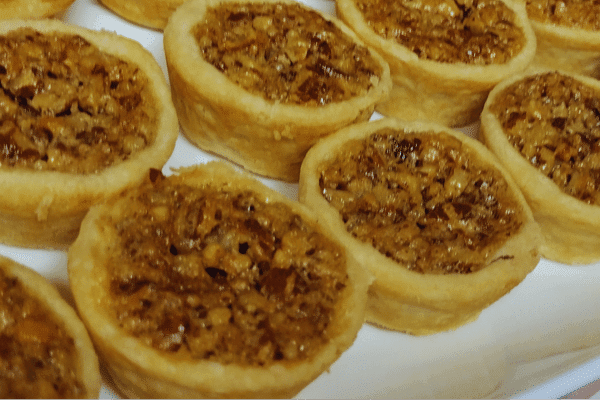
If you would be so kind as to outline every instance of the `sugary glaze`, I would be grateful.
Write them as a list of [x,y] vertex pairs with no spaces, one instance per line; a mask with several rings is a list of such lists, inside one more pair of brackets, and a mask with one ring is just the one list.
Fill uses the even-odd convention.
[[545,23],[549,23],[567,27],[584,29],[594,31],[600,31],[600,3],[592,0],[527,0],[527,10],[529,17],[533,20]]
[[194,35],[199,45],[202,57],[233,81],[247,90],[268,100],[288,104],[319,106],[364,95],[381,79],[382,69],[380,62],[374,59],[367,48],[356,43],[331,22],[324,19],[317,13],[299,5],[279,3],[224,3],[209,9],[203,21],[194,28]]
[[498,119],[512,146],[535,167],[554,182],[563,192],[589,204],[600,204],[600,103],[598,89],[590,87],[572,77],[556,72],[547,72],[524,78],[510,85],[499,94],[491,105],[490,110]]
[[132,154],[141,150],[154,141],[156,120],[154,103],[147,89],[147,77],[138,67],[101,51],[81,36],[68,34],[48,34],[38,32],[31,28],[21,28],[9,32],[0,37],[0,152],[0,168],[20,168],[89,174],[95,173],[129,158]]
[[455,138],[428,133],[406,134],[385,127],[363,140],[348,141],[337,153],[341,155],[321,166],[319,183],[323,196],[339,211],[348,232],[362,241],[370,244],[380,252],[409,270],[427,274],[464,274],[477,271],[490,263],[490,255],[495,254],[508,238],[518,232],[524,218],[521,208],[504,179],[498,171],[477,161],[468,148]]
[[515,13],[501,1],[491,0],[400,0],[391,2],[386,0],[356,0],[357,5],[370,27],[383,38],[392,39],[405,46],[421,58],[447,63],[459,62],[477,65],[502,64],[510,60],[524,48],[525,36],[522,30],[516,23]]

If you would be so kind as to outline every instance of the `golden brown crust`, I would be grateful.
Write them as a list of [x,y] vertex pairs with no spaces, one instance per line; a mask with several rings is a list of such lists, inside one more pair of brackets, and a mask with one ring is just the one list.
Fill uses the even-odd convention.
[[105,6],[118,15],[134,23],[148,27],[160,30],[164,29],[170,16],[185,0],[100,0]]
[[449,126],[462,126],[476,121],[480,113],[488,93],[494,85],[506,77],[525,69],[534,57],[536,45],[536,39],[527,17],[524,5],[510,0],[501,2],[515,13],[515,25],[523,32],[524,48],[505,64],[475,65],[463,63],[444,63],[420,58],[408,48],[391,39],[385,39],[374,32],[365,21],[354,0],[336,0],[338,14],[356,32],[359,37],[383,56],[389,64],[394,84],[389,99],[379,104],[375,109],[382,114],[408,120],[430,120]]
[[93,345],[83,324],[71,306],[67,304],[56,289],[43,277],[36,272],[7,258],[0,257],[0,267],[6,276],[15,277],[25,289],[27,295],[34,298],[50,311],[52,319],[65,331],[67,335],[73,338],[76,352],[76,369],[75,373],[78,381],[82,384],[85,391],[85,398],[98,398],[100,390],[101,382],[98,361]]
[[[165,31],[165,49],[174,101],[183,131],[199,148],[216,153],[254,172],[279,179],[297,181],[301,162],[307,149],[318,139],[348,124],[369,119],[377,102],[386,96],[391,85],[387,64],[376,53],[371,54],[381,66],[382,72],[365,95],[356,96],[348,100],[316,107],[291,104],[288,105],[266,100],[261,96],[250,93],[234,83],[202,58],[191,30],[202,19],[207,7],[228,3],[221,0],[213,0],[206,2],[193,0],[186,3],[172,17]],[[323,16],[352,40],[361,43],[351,31],[337,20]],[[251,3],[276,3],[277,1],[252,0]],[[282,4],[295,5],[299,3],[285,0]]]
[[[367,315],[367,320],[382,326],[418,335],[428,334],[455,328],[476,318],[482,310],[519,284],[538,263],[539,257],[537,249],[540,238],[539,228],[534,221],[530,211],[516,185],[487,149],[478,142],[462,134],[432,123],[406,123],[389,118],[357,125],[344,129],[320,142],[309,151],[302,167],[299,188],[300,200],[316,211],[322,222],[328,224],[353,255],[375,275],[375,281],[370,288]],[[477,272],[462,274],[430,275],[408,270],[374,249],[372,245],[358,240],[349,233],[337,210],[331,206],[321,193],[319,182],[322,166],[338,156],[337,149],[350,140],[363,138],[381,129],[390,128],[413,132],[442,132],[458,139],[477,155],[478,162],[498,170],[505,177],[514,198],[522,208],[524,219],[518,232],[509,237],[497,251],[488,257],[486,266]]]
[[[262,366],[232,363],[224,364],[204,359],[193,360],[186,356],[180,358],[176,353],[157,350],[121,329],[112,311],[106,305],[108,301],[108,274],[103,264],[118,252],[114,224],[106,221],[112,216],[117,219],[128,202],[127,193],[119,198],[93,208],[83,222],[81,233],[69,251],[69,270],[70,282],[77,306],[119,389],[128,396],[151,397],[208,397],[212,398],[233,397],[289,397],[295,394],[324,370],[353,342],[363,322],[367,288],[370,279],[351,257],[347,257],[348,284],[342,289],[332,322],[328,329],[331,339],[312,358],[291,362],[275,362]],[[318,228],[310,214],[302,205],[287,199],[244,174],[238,174],[231,167],[219,162],[197,167],[178,170],[175,176],[165,178],[174,182],[196,187],[212,186],[229,190],[250,190],[258,194],[268,204],[282,203],[320,231],[327,232],[323,227]]]
[[[499,119],[491,109],[496,102],[503,101],[502,94],[510,85],[534,77],[539,74],[551,72],[542,70],[535,73],[520,74],[499,84],[491,93],[482,114],[480,135],[487,145],[498,158],[516,181],[531,207],[535,218],[541,227],[544,239],[540,251],[545,258],[566,263],[588,263],[600,259],[599,235],[600,217],[600,208],[566,194],[548,177],[532,164],[516,149],[510,144]],[[580,75],[564,72],[559,73],[571,78],[596,92],[600,91],[600,85],[597,80]],[[553,122],[543,118],[537,126],[542,129],[546,125],[551,126]],[[580,131],[573,131],[574,136]]]
[[126,160],[94,174],[79,174],[51,171],[36,171],[32,169],[4,167],[0,168],[0,183],[4,189],[0,195],[0,223],[2,227],[0,239],[3,243],[20,246],[54,248],[68,246],[76,237],[80,221],[92,204],[142,180],[150,168],[161,168],[171,154],[178,134],[177,119],[170,98],[170,94],[162,71],[152,56],[137,43],[109,32],[96,32],[51,20],[35,21],[10,20],[0,24],[0,34],[26,26],[41,32],[55,32],[79,35],[103,51],[140,66],[147,76],[152,96],[156,99],[157,119],[153,142],[140,152],[134,153]]
[[75,0],[3,0],[0,4],[0,19],[5,19],[18,18],[22,19],[35,18],[45,18],[54,16],[59,13],[66,10]]

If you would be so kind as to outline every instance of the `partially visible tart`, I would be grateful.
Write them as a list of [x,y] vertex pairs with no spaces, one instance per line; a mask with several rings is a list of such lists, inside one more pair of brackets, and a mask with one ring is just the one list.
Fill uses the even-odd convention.
[[600,260],[600,83],[592,78],[559,71],[542,71],[535,73],[518,75],[501,83],[492,91],[482,114],[480,134],[488,147],[496,154],[517,182],[528,201],[536,219],[540,224],[545,240],[541,250],[543,257],[566,263],[587,263]]
[[528,15],[536,35],[538,44],[533,66],[560,70],[600,78],[600,4],[592,0],[526,0]]
[[130,21],[140,25],[160,30],[164,29],[170,16],[185,0],[101,0],[99,1],[112,11],[122,17]]
[[372,122],[359,124],[342,130],[318,143],[308,153],[302,166],[299,187],[300,200],[316,212],[321,221],[329,225],[351,254],[376,277],[368,292],[367,320],[385,327],[417,335],[429,334],[456,328],[477,318],[481,311],[518,285],[539,262],[538,246],[541,240],[539,229],[519,189],[495,158],[481,143],[463,134],[433,123],[409,123],[391,119],[383,119]]
[[253,0],[241,1],[219,0],[193,0],[187,2],[174,13],[165,31],[164,45],[174,101],[184,134],[200,148],[216,153],[259,174],[288,181],[297,181],[301,162],[307,150],[319,139],[348,124],[370,119],[376,103],[386,98],[391,86],[388,66],[381,57],[363,45],[352,31],[339,21],[292,0]]
[[97,32],[51,20],[32,21],[8,20],[0,23],[0,163],[0,243],[30,247],[65,247],[75,239],[82,218],[92,204],[141,181],[150,168],[161,168],[172,152],[178,133],[177,120],[164,75],[154,58],[136,42],[109,32]]
[[66,10],[75,0],[2,0],[0,3],[0,19],[23,18],[23,19],[34,18],[38,19],[52,17]]
[[370,46],[382,55],[390,65],[393,83],[393,89],[388,99],[377,106],[376,110],[385,115],[407,120],[430,120],[450,126],[461,126],[469,124],[477,120],[490,89],[501,80],[526,68],[534,57],[536,45],[535,37],[528,20],[524,5],[510,0],[392,0],[336,0],[338,15]]
[[71,288],[79,311],[118,388],[127,396],[164,398],[291,397],[325,370],[352,344],[364,320],[367,289],[370,279],[325,227],[318,225],[305,207],[269,189],[257,181],[221,162],[176,171],[175,175],[166,177],[154,169],[143,184],[103,204],[94,206],[84,220],[80,234],[69,251],[68,264]]
[[36,272],[7,258],[0,257],[0,398],[98,398],[101,382],[97,357],[90,339],[84,326],[73,309],[66,302],[50,282]]

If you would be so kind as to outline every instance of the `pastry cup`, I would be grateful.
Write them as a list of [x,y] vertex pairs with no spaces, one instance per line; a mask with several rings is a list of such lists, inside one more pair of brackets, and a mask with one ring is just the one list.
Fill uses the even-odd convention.
[[[266,100],[261,94],[254,94],[238,85],[206,61],[199,52],[199,47],[191,31],[203,18],[209,7],[227,4],[228,0],[201,1],[195,0],[187,2],[174,13],[165,31],[164,43],[173,97],[183,133],[200,148],[220,155],[258,174],[287,181],[297,181],[301,162],[306,152],[318,139],[354,122],[368,120],[374,111],[375,104],[387,96],[391,83],[387,63],[376,53],[369,51],[382,69],[381,75],[372,82],[372,87],[363,95],[352,97],[343,101],[330,103],[320,106],[309,106],[302,104],[288,104]],[[354,33],[338,20],[321,14],[322,18],[332,24],[357,43],[362,44]],[[276,3],[272,0],[248,0],[251,4]],[[294,1],[286,0],[277,3],[288,5],[301,5]]]
[[170,16],[185,0],[100,0],[100,2],[112,11],[123,18],[140,25],[159,30],[164,29]]
[[[261,365],[234,361],[227,363],[202,357],[197,358],[161,350],[144,343],[137,337],[120,327],[114,312],[108,304],[110,281],[107,270],[111,254],[120,251],[115,227],[131,202],[131,194],[125,192],[120,197],[92,208],[82,224],[81,233],[69,251],[69,273],[71,286],[77,306],[96,346],[119,390],[127,396],[169,398],[243,398],[291,397],[328,368],[353,342],[364,320],[367,289],[370,279],[351,257],[344,255],[343,246],[334,241],[346,261],[347,284],[340,291],[330,324],[325,330],[329,338],[312,356],[302,359],[286,359]],[[218,190],[251,191],[267,204],[282,204],[320,233],[327,234],[328,230],[317,225],[310,212],[302,205],[286,198],[244,174],[238,174],[229,166],[219,161],[207,165],[177,170],[174,176],[164,178],[196,188],[212,187]],[[200,271],[207,265],[204,261],[191,267]],[[157,250],[156,258],[164,257],[161,250]]]
[[[7,278],[15,278],[22,287],[24,297],[34,299],[47,313],[47,317],[50,322],[57,325],[69,337],[73,339],[75,352],[74,363],[74,369],[59,364],[63,361],[57,360],[56,368],[65,368],[63,374],[73,373],[84,391],[82,395],[86,398],[98,398],[101,384],[98,359],[89,336],[83,324],[72,307],[64,300],[52,284],[36,272],[5,257],[0,257],[0,269]],[[40,333],[42,342],[44,336],[54,328],[45,328],[46,330],[33,331],[33,335]],[[25,317],[19,321],[31,321],[35,324],[42,324],[46,322]],[[37,340],[25,331],[25,341]],[[3,326],[3,331],[7,332],[7,326]],[[3,322],[10,321],[10,318],[5,318]]]
[[[302,166],[299,187],[300,201],[315,211],[321,221],[331,227],[335,235],[345,244],[348,251],[376,277],[370,288],[367,309],[367,321],[388,328],[416,335],[426,335],[456,328],[477,318],[481,311],[517,286],[538,263],[540,258],[537,249],[541,239],[538,225],[534,221],[531,212],[517,186],[493,155],[479,142],[461,133],[431,122],[403,122],[388,117],[377,121],[355,125],[342,130],[318,143],[308,153]],[[419,133],[430,132],[458,139],[469,151],[474,162],[500,172],[507,182],[508,190],[517,207],[522,210],[523,219],[519,229],[507,237],[497,250],[487,255],[481,269],[468,273],[430,274],[417,272],[379,251],[370,243],[359,239],[349,232],[339,211],[325,199],[320,186],[321,172],[340,155],[345,144],[364,140],[373,134],[387,128],[400,132]],[[392,224],[397,236],[407,233],[401,222]],[[420,234],[413,234],[411,242],[418,242],[421,238]],[[376,192],[374,197],[381,198],[382,193]],[[379,176],[378,171],[374,170],[372,175]],[[372,193],[366,190],[365,198]],[[394,192],[388,196],[397,196]]]
[[25,19],[30,18],[43,18],[52,17],[66,10],[75,0],[7,0],[0,3],[0,19],[21,18]]
[[92,31],[53,20],[30,21],[20,20],[11,20],[0,23],[0,35],[24,27],[29,27],[44,34],[53,33],[79,35],[102,51],[138,66],[147,76],[152,100],[156,109],[156,121],[153,141],[140,151],[134,152],[123,161],[92,174],[80,174],[47,170],[43,171],[5,166],[0,167],[0,185],[4,188],[0,194],[0,242],[10,245],[40,248],[65,248],[75,239],[82,219],[91,205],[141,181],[146,175],[149,168],[161,168],[173,151],[178,132],[177,120],[164,74],[151,54],[136,42],[109,32]]
[[[480,137],[514,178],[526,198],[543,233],[543,242],[540,248],[541,255],[546,258],[568,264],[581,263],[589,263],[600,259],[600,207],[585,202],[565,193],[555,182],[530,163],[520,152],[511,145],[499,119],[490,109],[496,101],[502,101],[502,92],[510,85],[549,71],[539,70],[534,73],[520,74],[501,83],[491,92],[481,117]],[[561,71],[562,75],[572,78],[600,94],[600,83],[593,78]],[[542,119],[541,114],[535,125],[539,127],[550,126],[553,122]],[[527,104],[528,99],[524,99],[522,104]]]
[[406,120],[427,120],[453,127],[469,125],[477,120],[490,90],[499,82],[505,78],[523,70],[529,65],[535,55],[536,39],[527,17],[524,5],[510,0],[500,1],[515,12],[515,25],[522,30],[524,45],[521,51],[504,64],[473,65],[462,62],[447,63],[420,58],[408,48],[391,39],[386,39],[378,35],[367,23],[364,17],[356,5],[355,0],[336,0],[337,12],[341,19],[348,24],[366,44],[381,54],[390,65],[393,87],[389,98],[377,105],[376,110],[384,115]]

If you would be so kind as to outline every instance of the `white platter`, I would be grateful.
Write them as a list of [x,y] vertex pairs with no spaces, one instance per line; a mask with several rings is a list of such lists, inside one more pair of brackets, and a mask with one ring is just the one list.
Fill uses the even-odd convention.
[[[600,379],[600,263],[582,266],[568,266],[542,260],[536,269],[519,286],[483,312],[478,320],[454,331],[423,337],[415,337],[366,325],[361,330],[355,343],[333,366],[299,394],[300,398],[402,398],[462,397],[558,398]],[[112,30],[138,41],[151,52],[166,72],[161,33],[133,25],[112,14],[95,0],[77,0],[61,18],[65,21],[92,29]],[[0,253],[38,271],[53,282],[67,299],[71,300],[66,269],[66,252],[31,250],[0,245]],[[168,175],[170,168],[201,163],[217,158],[199,150],[180,135],[174,153],[162,172]],[[297,185],[262,179],[264,183],[293,199],[297,198]],[[307,5],[334,14],[333,0],[302,0]],[[118,398],[107,378],[100,395],[104,398]],[[473,127],[462,131],[473,134]]]

